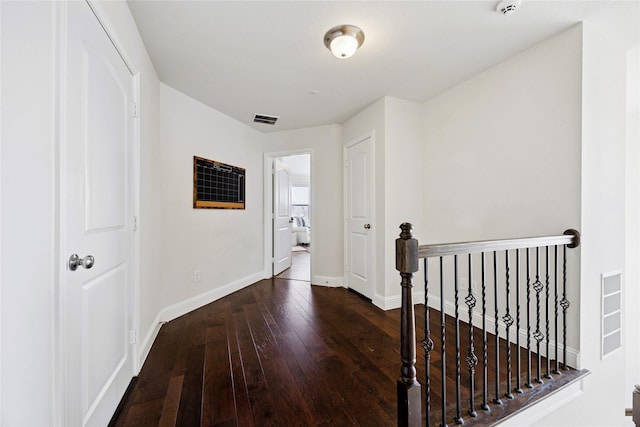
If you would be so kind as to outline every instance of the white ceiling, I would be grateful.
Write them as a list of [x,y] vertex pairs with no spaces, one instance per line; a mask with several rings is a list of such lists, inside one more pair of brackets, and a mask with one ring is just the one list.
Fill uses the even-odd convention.
[[[639,44],[640,0],[622,1],[554,1],[523,0],[521,7],[513,15],[503,16],[496,12],[497,1],[183,1],[128,0],[129,6],[161,81],[211,107],[263,132],[284,130],[344,122],[384,95],[422,102],[500,62],[579,22],[584,21],[615,37],[628,48]],[[343,61],[333,57],[323,44],[323,36],[328,29],[338,24],[352,24],[362,28],[366,38],[364,44],[352,58]],[[252,123],[255,113],[280,116],[276,126]]]

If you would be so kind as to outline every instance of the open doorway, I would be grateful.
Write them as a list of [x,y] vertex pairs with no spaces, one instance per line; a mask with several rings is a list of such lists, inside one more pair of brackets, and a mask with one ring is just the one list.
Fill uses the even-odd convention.
[[[290,254],[290,267],[283,269],[274,267],[272,270],[274,277],[293,280],[311,281],[312,233],[311,184],[311,152],[293,153],[273,154],[269,155],[271,165],[281,165],[277,168],[286,168],[288,174],[289,186],[287,190],[282,189],[282,182],[278,178],[279,173],[275,171],[272,188],[272,208],[269,217],[275,219],[270,224],[271,255],[274,263],[279,263],[286,253]],[[289,227],[287,239],[282,238],[282,225],[278,219],[282,205],[282,200],[289,198],[290,206],[288,211]],[[288,191],[288,198],[281,195],[282,191]]]

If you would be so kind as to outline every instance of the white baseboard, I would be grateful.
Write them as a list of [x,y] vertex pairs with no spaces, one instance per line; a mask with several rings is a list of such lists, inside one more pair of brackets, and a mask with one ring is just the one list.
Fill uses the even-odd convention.
[[161,309],[144,338],[139,345],[138,361],[141,369],[159,332],[161,325],[208,304],[266,278],[262,271],[235,281],[228,284]]
[[[401,295],[395,295],[387,297],[381,296],[383,295],[376,294],[372,300],[373,304],[385,311],[395,309],[401,308]],[[419,292],[413,291],[413,299],[414,305],[419,303],[423,303],[424,299],[424,292]]]
[[376,293],[372,299],[372,303],[383,310],[388,310],[397,308],[401,306],[401,300],[399,295],[396,296],[386,297]]
[[344,287],[344,279],[342,276],[338,277],[334,277],[314,275],[310,284],[315,285],[330,287]]
[[[567,365],[573,367],[580,368],[579,350],[571,347],[567,346]],[[461,323],[468,324],[468,309],[464,303],[459,306],[459,314]],[[495,335],[495,319],[491,316],[486,316],[485,321],[487,332]],[[440,311],[441,302],[439,297],[430,295],[429,298],[429,306]],[[455,317],[455,304],[451,301],[445,301],[445,313],[450,316]],[[473,319],[474,326],[479,327],[482,325],[482,314],[474,308]],[[519,331],[520,347],[526,347],[527,337],[527,331],[521,327]],[[499,336],[506,340],[506,326],[502,320],[499,320]],[[549,342],[549,351],[553,357],[555,353],[556,343],[554,339]],[[546,344],[543,342],[540,349],[540,354],[546,358]],[[417,301],[423,304],[424,299],[423,294],[419,297],[414,295],[414,302]],[[558,346],[559,357],[562,358],[563,346],[560,342]],[[532,350],[536,351],[536,342],[532,336],[531,341]],[[515,333],[510,338],[511,343],[517,343]],[[511,331],[515,332],[515,325]]]
[[262,271],[235,281],[223,286],[204,293],[164,308],[160,312],[160,322],[167,322],[172,320],[221,298],[246,287],[263,279],[264,275]]
[[161,320],[161,313],[159,312],[148,331],[139,345],[138,350],[139,350],[138,355],[138,371],[136,375],[138,374],[144,363],[159,332],[163,322]]

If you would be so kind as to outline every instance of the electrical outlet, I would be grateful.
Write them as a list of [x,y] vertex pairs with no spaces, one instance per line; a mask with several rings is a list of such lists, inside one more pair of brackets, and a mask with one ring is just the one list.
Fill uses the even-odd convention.
[[195,270],[193,276],[193,281],[195,282],[199,282],[201,279],[201,274],[200,270]]

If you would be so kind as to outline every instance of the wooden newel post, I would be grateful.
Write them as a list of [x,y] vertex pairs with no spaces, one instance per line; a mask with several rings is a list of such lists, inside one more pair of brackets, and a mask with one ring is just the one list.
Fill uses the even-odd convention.
[[397,382],[398,420],[398,426],[418,427],[422,426],[421,415],[421,387],[416,378],[416,337],[414,307],[412,295],[413,281],[412,283],[413,273],[418,272],[418,241],[412,237],[411,230],[413,226],[409,223],[403,223],[400,227],[402,231],[396,242],[396,269],[400,272],[401,284],[401,374]]

